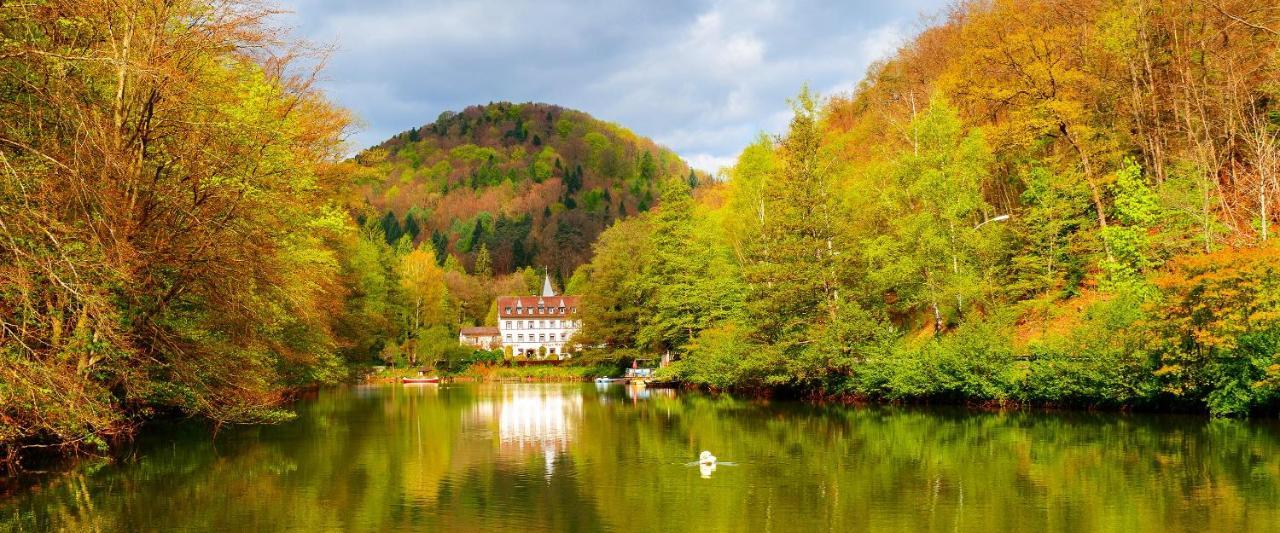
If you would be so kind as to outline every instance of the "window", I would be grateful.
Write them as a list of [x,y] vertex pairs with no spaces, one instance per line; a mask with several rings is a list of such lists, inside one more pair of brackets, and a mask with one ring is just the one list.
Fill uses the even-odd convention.
[[576,306],[575,306],[571,308],[571,312],[576,313],[577,311],[577,310]]
[[544,334],[540,334],[539,337],[539,341],[545,341],[546,339],[546,335]]
[[512,309],[510,306],[506,306],[508,307],[505,307],[504,313],[509,315],[512,311]]
[[524,336],[523,334],[519,334],[518,337],[519,340],[522,341],[524,340]]
[[505,327],[508,329],[512,329],[512,325],[511,321],[506,321],[505,323]]
[[561,341],[566,340],[567,336],[567,334],[562,332],[560,335]]
[[566,307],[563,306],[559,307],[559,313],[563,314],[564,312],[565,314],[565,308]]
[[508,341],[511,341],[512,339],[512,335],[508,333],[508,334],[505,335],[505,339]]
[[549,350],[549,354],[554,355],[556,354],[556,349],[554,348],[550,348]]

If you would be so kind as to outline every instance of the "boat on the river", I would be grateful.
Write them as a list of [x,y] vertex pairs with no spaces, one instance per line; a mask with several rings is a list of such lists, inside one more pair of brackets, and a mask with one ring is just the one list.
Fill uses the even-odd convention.
[[418,378],[401,378],[401,384],[414,384],[437,383],[441,382],[439,377],[420,377]]

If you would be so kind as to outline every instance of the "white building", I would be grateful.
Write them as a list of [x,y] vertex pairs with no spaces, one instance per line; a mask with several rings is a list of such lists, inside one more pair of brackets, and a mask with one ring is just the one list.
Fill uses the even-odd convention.
[[512,348],[512,354],[538,359],[567,359],[566,347],[570,345],[570,340],[581,326],[578,316],[579,297],[573,296],[556,296],[548,276],[544,281],[544,287],[541,296],[511,296],[498,298],[498,322],[502,345]]
[[459,344],[485,350],[491,350],[501,348],[502,344],[499,328],[493,327],[467,327],[461,329],[459,336]]

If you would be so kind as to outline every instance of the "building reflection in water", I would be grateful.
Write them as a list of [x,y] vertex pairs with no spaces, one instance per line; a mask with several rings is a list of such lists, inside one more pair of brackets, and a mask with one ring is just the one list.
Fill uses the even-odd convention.
[[539,452],[545,457],[548,478],[553,472],[556,457],[565,451],[574,438],[582,415],[582,391],[577,389],[564,389],[542,385],[514,385],[502,385],[491,397],[478,401],[472,411],[474,423],[486,426],[491,430],[496,424],[499,456],[515,460]]
[[627,384],[625,387],[627,398],[633,402],[661,398],[674,398],[676,394],[676,389],[664,388],[651,389],[643,385],[635,384]]

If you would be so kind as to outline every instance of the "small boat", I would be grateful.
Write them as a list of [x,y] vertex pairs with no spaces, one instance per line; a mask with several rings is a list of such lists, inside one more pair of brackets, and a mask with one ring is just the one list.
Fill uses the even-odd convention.
[[401,378],[401,384],[413,384],[436,383],[440,383],[440,377],[423,377],[421,378]]

